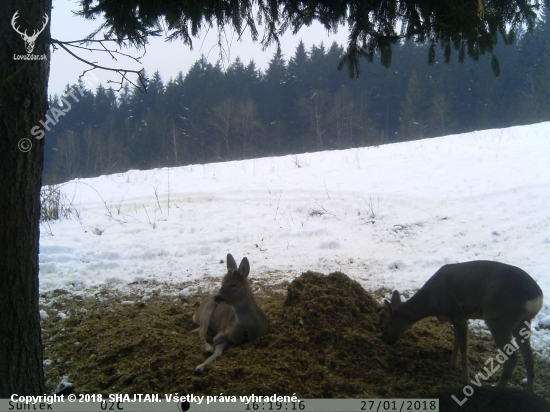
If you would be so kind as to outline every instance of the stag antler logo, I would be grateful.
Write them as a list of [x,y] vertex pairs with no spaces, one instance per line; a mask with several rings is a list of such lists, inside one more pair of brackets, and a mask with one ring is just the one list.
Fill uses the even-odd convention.
[[44,15],[44,22],[42,27],[39,31],[35,30],[31,36],[27,35],[27,31],[21,32],[17,26],[16,28],[16,21],[19,16],[18,15],[19,11],[16,11],[13,16],[11,23],[14,30],[19,34],[20,34],[25,43],[27,54],[31,54],[33,51],[37,37],[44,30],[46,26],[49,21],[49,19],[46,13]]

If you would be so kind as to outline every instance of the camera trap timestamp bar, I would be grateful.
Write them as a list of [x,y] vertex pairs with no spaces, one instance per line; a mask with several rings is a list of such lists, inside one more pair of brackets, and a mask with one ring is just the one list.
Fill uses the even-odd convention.
[[88,401],[78,402],[28,403],[14,402],[7,399],[0,400],[0,412],[15,411],[30,411],[45,410],[61,412],[97,412],[101,411],[136,412],[188,412],[237,412],[258,411],[305,412],[309,411],[322,412],[351,412],[374,411],[381,412],[392,411],[407,412],[411,411],[418,412],[439,412],[439,399],[301,399],[294,402],[245,402],[238,400],[234,402],[203,402],[199,403],[186,401],[170,402],[160,400],[153,402],[129,402],[125,401],[113,402],[107,398],[98,402]]

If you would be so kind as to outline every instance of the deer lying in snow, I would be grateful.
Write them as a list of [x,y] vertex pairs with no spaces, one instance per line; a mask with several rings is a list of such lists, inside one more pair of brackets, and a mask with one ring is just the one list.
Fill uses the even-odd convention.
[[[227,254],[227,273],[223,279],[221,287],[216,295],[212,295],[205,299],[199,307],[193,317],[193,321],[200,326],[193,332],[198,332],[199,336],[205,343],[206,351],[212,355],[203,363],[195,368],[195,372],[201,374],[206,366],[220,356],[227,345],[244,343],[266,334],[269,328],[268,321],[265,314],[257,305],[254,299],[250,285],[247,278],[250,270],[248,259],[243,258],[238,268],[235,260],[232,255]],[[213,341],[214,349],[207,341]]]
[[[467,341],[468,319],[483,319],[491,332],[505,362],[498,386],[505,386],[513,374],[517,361],[516,350],[518,346],[522,354],[527,373],[527,389],[533,392],[534,365],[530,339],[531,332],[530,321],[541,309],[543,302],[543,293],[535,281],[524,271],[516,267],[493,261],[473,261],[464,263],[452,264],[443,266],[427,281],[423,287],[406,302],[402,303],[399,292],[394,290],[390,302],[384,299],[384,309],[380,314],[382,330],[382,339],[389,344],[395,343],[401,335],[416,322],[429,316],[436,316],[440,322],[451,322],[454,330],[454,341],[451,362],[452,366],[457,366],[458,351],[460,347],[462,371],[462,382],[466,384],[469,378],[467,356]],[[511,342],[514,336],[516,343]]]

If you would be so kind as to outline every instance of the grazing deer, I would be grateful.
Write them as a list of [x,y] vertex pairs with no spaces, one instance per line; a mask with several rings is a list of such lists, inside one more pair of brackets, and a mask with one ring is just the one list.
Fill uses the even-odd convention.
[[[220,356],[228,344],[238,344],[250,341],[267,333],[269,328],[267,317],[255,302],[249,282],[247,278],[250,271],[249,263],[247,257],[243,258],[238,268],[235,260],[232,255],[227,254],[227,273],[223,279],[221,287],[216,295],[212,295],[203,301],[193,317],[193,321],[200,326],[193,332],[198,332],[199,336],[205,343],[206,351],[212,355],[203,363],[195,368],[195,372],[201,374],[206,366]],[[207,341],[212,340],[215,350]]]
[[[498,386],[505,386],[513,374],[517,361],[516,349],[519,344],[527,372],[527,389],[533,392],[534,364],[530,340],[530,321],[541,309],[543,302],[543,293],[535,281],[524,271],[516,267],[493,261],[473,261],[442,266],[427,282],[423,287],[406,302],[402,303],[399,292],[394,290],[390,302],[384,299],[384,309],[380,314],[382,330],[382,339],[389,344],[395,343],[401,335],[416,322],[429,316],[436,316],[440,322],[451,322],[454,330],[454,342],[451,360],[452,366],[457,366],[458,351],[460,347],[462,371],[462,381],[465,385],[469,379],[467,355],[467,341],[468,319],[484,319],[499,349],[503,351],[504,367]],[[512,345],[512,337],[516,338],[517,346]]]

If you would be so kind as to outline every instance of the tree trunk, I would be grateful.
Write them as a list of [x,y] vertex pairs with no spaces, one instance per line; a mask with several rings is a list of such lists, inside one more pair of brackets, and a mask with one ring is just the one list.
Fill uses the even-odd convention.
[[42,395],[45,389],[44,380],[39,305],[38,270],[40,193],[44,151],[43,141],[31,136],[31,129],[44,119],[47,108],[47,84],[49,73],[49,48],[47,44],[50,34],[50,23],[38,37],[32,55],[46,55],[46,60],[15,60],[13,55],[27,55],[24,41],[9,24],[15,12],[19,11],[16,26],[23,32],[31,33],[42,26],[44,13],[51,17],[51,0],[4,0],[0,9],[0,85],[0,125],[2,132],[0,139],[0,238],[0,398],[8,398],[15,393],[22,395]]

